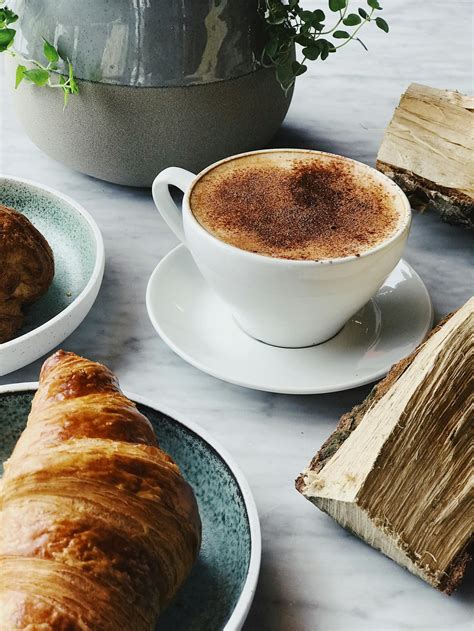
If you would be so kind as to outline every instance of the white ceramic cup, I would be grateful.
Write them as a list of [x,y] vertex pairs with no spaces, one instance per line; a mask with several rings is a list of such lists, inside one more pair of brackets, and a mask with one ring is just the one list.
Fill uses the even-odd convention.
[[[180,168],[167,168],[156,177],[152,189],[154,201],[164,220],[177,236],[189,249],[200,271],[211,287],[228,305],[238,325],[250,336],[271,345],[296,348],[318,344],[332,338],[356,312],[370,300],[399,262],[410,229],[411,215],[409,203],[404,193],[392,180],[366,165],[343,157],[359,177],[373,179],[383,184],[400,213],[401,221],[396,232],[376,246],[360,255],[316,261],[274,258],[243,250],[219,240],[200,225],[191,211],[189,200],[193,187],[205,173],[220,164],[241,156],[232,156],[210,166],[197,175]],[[169,192],[169,185],[176,186],[184,192],[182,211],[178,209]],[[249,153],[259,153],[297,151],[293,149],[274,149]],[[302,154],[327,155],[322,152],[301,150]]]

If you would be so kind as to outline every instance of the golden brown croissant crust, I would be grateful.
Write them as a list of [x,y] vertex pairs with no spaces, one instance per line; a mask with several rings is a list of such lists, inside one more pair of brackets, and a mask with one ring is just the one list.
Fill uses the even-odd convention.
[[201,527],[195,496],[173,460],[159,448],[151,424],[121,392],[113,374],[104,366],[60,350],[44,363],[27,425],[6,465],[1,490],[0,561],[0,630],[5,631],[146,631],[152,630],[159,614],[172,598],[189,573],[200,547]]
[[12,338],[23,322],[23,315],[22,308],[36,300],[47,291],[53,279],[54,273],[54,260],[52,250],[44,237],[23,214],[0,204],[0,343],[7,341]]

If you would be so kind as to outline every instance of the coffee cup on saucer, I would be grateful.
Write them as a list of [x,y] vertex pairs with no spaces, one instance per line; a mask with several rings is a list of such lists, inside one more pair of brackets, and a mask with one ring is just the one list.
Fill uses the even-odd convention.
[[[210,286],[229,307],[237,324],[249,336],[271,345],[289,348],[300,348],[322,343],[336,335],[350,318],[371,299],[399,262],[409,233],[411,218],[409,202],[399,187],[387,177],[366,165],[344,157],[317,151],[286,149],[273,149],[242,154],[217,162],[196,175],[180,168],[171,167],[161,172],[154,181],[152,191],[156,206],[168,225],[189,250],[199,270]],[[184,192],[182,211],[178,209],[169,192],[170,184]]]

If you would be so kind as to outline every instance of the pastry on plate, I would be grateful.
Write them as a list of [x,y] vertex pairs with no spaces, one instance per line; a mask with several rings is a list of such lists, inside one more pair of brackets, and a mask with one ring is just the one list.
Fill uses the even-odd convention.
[[0,489],[1,510],[0,533],[0,630],[42,629],[54,631],[152,631],[159,615],[172,599],[190,572],[200,547],[201,523],[193,491],[170,456],[161,450],[150,423],[120,391],[116,378],[106,367],[71,353],[59,351],[44,363],[26,427],[5,467]]
[[44,237],[22,213],[0,204],[0,344],[13,338],[23,322],[23,308],[40,298],[48,289],[53,279],[54,273],[54,260],[52,250]]

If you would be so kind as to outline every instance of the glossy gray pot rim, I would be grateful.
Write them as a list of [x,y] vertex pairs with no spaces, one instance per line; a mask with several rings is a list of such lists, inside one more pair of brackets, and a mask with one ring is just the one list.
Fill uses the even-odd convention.
[[146,3],[123,0],[80,0],[10,0],[11,7],[20,15],[14,46],[25,58],[43,60],[43,37],[59,48],[63,56],[71,60],[78,78],[103,83],[141,87],[158,87],[206,84],[243,76],[259,68],[260,60],[267,36],[264,22],[259,11],[260,0],[156,0]]

